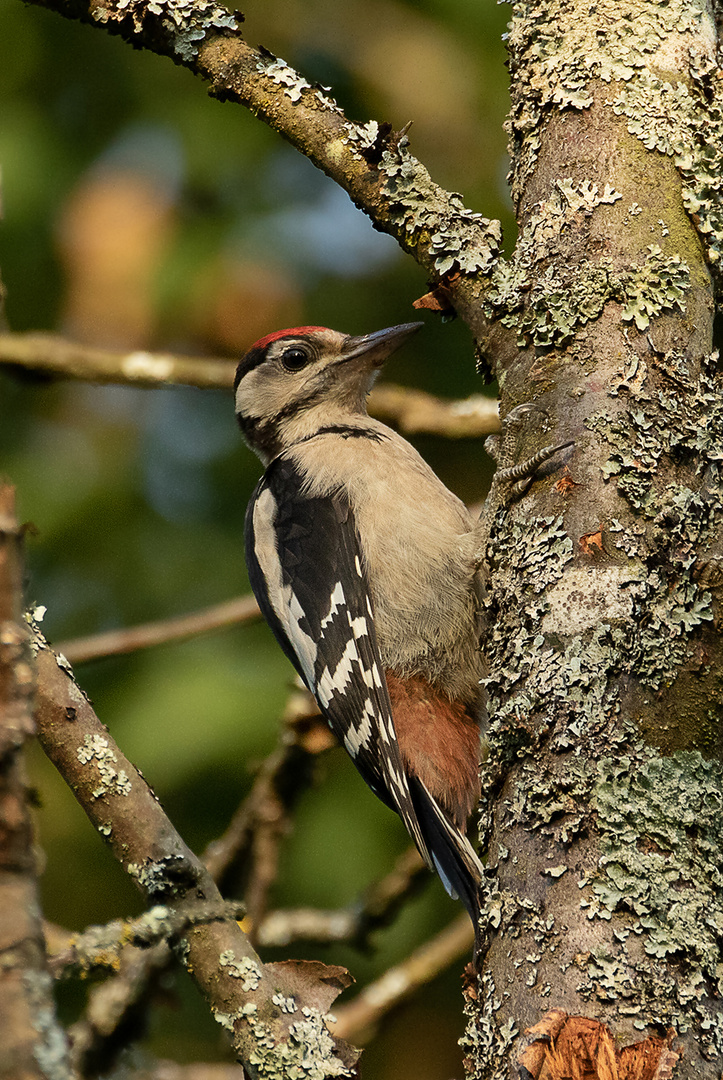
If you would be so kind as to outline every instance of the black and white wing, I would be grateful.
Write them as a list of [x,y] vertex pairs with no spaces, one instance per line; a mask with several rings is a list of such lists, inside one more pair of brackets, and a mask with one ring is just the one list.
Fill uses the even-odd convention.
[[352,509],[345,494],[340,491],[325,497],[311,497],[304,492],[302,475],[289,458],[281,456],[271,464],[253,494],[246,515],[246,558],[251,585],[263,614],[285,652],[316,699],[329,724],[376,795],[399,814],[425,861],[432,869],[436,865],[422,831],[403,766],[393,724],[391,706],[377,642],[372,601]]

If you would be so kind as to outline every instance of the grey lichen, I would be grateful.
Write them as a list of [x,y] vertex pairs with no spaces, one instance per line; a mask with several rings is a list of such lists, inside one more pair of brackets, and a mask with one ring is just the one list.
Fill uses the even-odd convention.
[[92,792],[93,798],[100,798],[107,795],[114,796],[129,796],[133,787],[125,770],[117,768],[117,760],[115,752],[110,748],[109,739],[99,735],[86,735],[82,746],[77,749],[76,755],[81,764],[94,763],[100,776],[100,783]]
[[[713,544],[723,522],[723,506],[718,494],[723,453],[723,377],[719,371],[717,353],[704,357],[699,378],[694,389],[682,366],[682,359],[673,354],[658,357],[658,366],[666,377],[652,386],[638,386],[629,408],[619,409],[614,416],[602,411],[584,421],[587,427],[607,442],[610,454],[602,469],[603,479],[613,481],[638,518],[626,527],[614,520],[610,529],[614,544],[629,557],[639,559],[643,565],[640,574],[632,569],[624,589],[632,604],[632,617],[624,646],[625,668],[644,684],[658,690],[673,680],[681,665],[691,658],[690,631],[714,618],[713,597],[699,571],[709,544]],[[682,483],[660,483],[662,458],[685,462],[699,474],[707,473],[709,482],[696,491]]]
[[514,1019],[510,1018],[500,1023],[496,1016],[503,1003],[504,995],[497,990],[492,974],[486,970],[480,977],[475,998],[465,1000],[465,1011],[469,1020],[464,1036],[460,1040],[460,1045],[468,1057],[480,1066],[483,1072],[478,1069],[471,1073],[466,1069],[466,1075],[486,1080],[506,1080],[509,1076],[509,1056],[510,1048],[519,1031]]
[[682,195],[684,206],[693,219],[706,246],[709,262],[719,268],[723,251],[723,205],[721,198],[723,167],[723,105],[712,59],[704,69],[696,69],[694,82],[690,86],[681,81],[668,81],[648,71],[643,72],[629,85],[624,87],[612,102],[614,113],[627,117],[629,131],[641,140],[646,147],[672,157],[683,179]]
[[[156,905],[141,916],[125,920],[114,920],[106,924],[87,927],[83,932],[72,939],[64,969],[66,974],[71,970],[78,974],[85,975],[98,968],[108,968],[115,971],[119,968],[122,949],[130,944],[143,947],[148,947],[173,937],[187,929],[192,920],[185,914],[165,905]],[[208,921],[199,917],[196,921]]]
[[242,957],[236,960],[234,950],[226,950],[221,954],[219,959],[220,965],[230,977],[242,980],[242,988],[243,992],[249,992],[257,989],[261,980],[261,970],[258,963],[250,957]]
[[511,155],[516,164],[513,192],[519,193],[534,169],[541,142],[543,116],[552,108],[581,110],[592,106],[594,81],[617,87],[614,95],[604,103],[627,121],[628,129],[650,149],[673,158],[683,178],[683,202],[707,247],[711,264],[720,263],[723,238],[723,209],[720,196],[723,171],[723,110],[716,66],[716,28],[708,12],[690,0],[671,0],[652,9],[640,0],[603,0],[595,5],[595,18],[577,18],[570,0],[543,0],[537,3],[517,3],[508,38],[513,86],[513,106],[508,128],[512,139]]
[[[486,643],[486,654],[494,674],[485,680],[489,711],[493,714],[495,726],[503,723],[508,714],[516,715],[520,709],[530,710],[538,693],[544,694],[558,675],[559,660],[552,649],[545,650],[545,638],[540,632],[540,624],[548,608],[543,591],[559,580],[567,563],[572,559],[572,542],[564,529],[561,517],[534,518],[523,525],[515,522],[497,533],[494,528],[487,549],[487,564],[495,579],[495,590],[486,600],[487,606],[496,613],[512,608],[516,613],[517,634],[510,636],[497,628],[500,621],[494,614],[491,621],[491,632]],[[508,696],[512,687],[525,682],[525,694]]]
[[257,1047],[249,1056],[249,1063],[256,1068],[259,1077],[265,1080],[325,1080],[330,1077],[347,1077],[353,1074],[334,1053],[334,1042],[325,1024],[326,1015],[316,1009],[304,1006],[300,1009],[301,1017],[289,1026],[287,1037],[282,1041],[267,1024],[251,1016],[247,1018]]
[[[627,933],[617,939],[622,942],[619,954],[609,954],[606,968],[599,955],[592,956],[590,971],[598,996],[608,980],[608,993],[625,994],[623,969],[634,976],[637,995],[657,1001],[658,1022],[685,1028],[692,1004],[701,1024],[696,1034],[706,1055],[721,1054],[720,1021],[708,1015],[705,1000],[723,992],[723,967],[720,950],[723,925],[723,769],[719,761],[705,759],[697,752],[680,751],[664,759],[649,749],[635,755],[601,760],[592,798],[600,834],[600,861],[591,890],[607,919],[624,913],[626,928],[640,938],[646,958],[632,963],[624,948]],[[663,973],[657,961],[671,961]]]
[[665,256],[658,245],[653,244],[648,247],[648,256],[641,266],[619,276],[619,287],[623,295],[625,306],[621,317],[624,322],[634,320],[638,330],[642,331],[648,328],[651,317],[672,309],[684,310],[684,294],[690,287],[690,269],[678,255]]
[[688,957],[722,993],[723,979],[719,943],[723,928],[723,769],[718,761],[704,759],[700,753],[682,751],[665,758],[650,754],[642,763],[628,758],[601,760],[593,796],[601,837],[600,875],[591,887],[608,911],[625,910],[637,916],[632,929],[643,934],[645,952],[654,958],[672,954]]
[[[568,342],[577,329],[598,317],[609,298],[623,302],[623,321],[634,321],[639,330],[647,329],[651,316],[677,308],[682,311],[684,295],[690,286],[690,269],[677,255],[666,256],[658,245],[650,244],[644,263],[624,270],[615,269],[610,258],[602,258],[597,262],[569,263],[562,257],[565,244],[579,227],[579,215],[590,216],[598,205],[614,203],[621,196],[608,185],[601,193],[590,181],[575,185],[569,179],[557,181],[551,197],[537,204],[526,223],[510,261],[499,260],[492,275],[491,286],[485,293],[485,311],[489,317],[498,317],[503,324],[517,330],[519,345],[552,346]],[[552,254],[560,256],[550,264]]]
[[279,992],[277,992],[272,997],[272,1003],[282,1010],[282,1013],[293,1014],[298,1011],[298,1007],[294,998],[285,996]]
[[311,84],[302,76],[281,59],[276,58],[265,58],[257,62],[257,69],[277,84],[284,87],[284,93],[295,103],[300,102],[303,90],[312,90]]
[[302,75],[282,59],[264,50],[263,54],[256,63],[256,69],[279,86],[283,87],[283,93],[293,104],[297,104],[303,100],[307,91],[316,102],[326,110],[342,115],[342,111],[326,92],[327,88],[312,84]]
[[140,886],[150,897],[157,896],[172,896],[178,892],[185,893],[189,883],[189,876],[186,860],[182,854],[166,856],[158,860],[148,860],[142,865],[133,862],[126,864],[126,872],[137,881]]
[[191,63],[197,59],[199,48],[209,33],[214,33],[239,30],[242,17],[239,12],[233,12],[212,0],[116,0],[111,5],[91,7],[92,18],[101,23],[122,23],[129,19],[135,35],[146,32],[148,22],[157,19],[171,41],[175,54],[185,63]]
[[387,200],[391,217],[409,237],[425,237],[434,258],[434,268],[439,275],[454,272],[465,274],[490,273],[502,239],[500,223],[466,209],[460,194],[447,192],[434,183],[425,167],[409,152],[407,137],[402,137],[395,146],[382,152],[380,168],[384,176],[382,191]]
[[231,1013],[227,1013],[214,1008],[212,1010],[212,1014],[217,1023],[226,1030],[233,1032],[237,1021],[247,1019],[256,1015],[258,1008],[254,1002],[247,1002]]
[[687,641],[690,631],[704,622],[712,621],[714,616],[710,593],[702,592],[685,572],[677,580],[652,571],[645,580],[638,581],[631,589],[634,605],[633,616],[636,629],[632,635],[627,652],[628,664],[642,684],[657,690],[673,681],[681,666],[690,656],[691,647]]
[[375,121],[371,121],[365,124],[357,124],[347,121],[344,126],[347,132],[347,137],[349,142],[357,144],[360,149],[367,150],[375,145],[380,135],[380,129],[379,124]]

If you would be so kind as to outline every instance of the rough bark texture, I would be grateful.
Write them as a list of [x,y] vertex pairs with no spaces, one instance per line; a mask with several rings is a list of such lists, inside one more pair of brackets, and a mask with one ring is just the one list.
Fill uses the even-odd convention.
[[[720,1003],[723,841],[720,724],[723,698],[720,632],[723,421],[720,368],[712,351],[713,287],[719,208],[711,191],[711,134],[720,124],[712,15],[686,3],[548,3],[517,6],[511,34],[513,187],[522,231],[513,259],[495,270],[497,323],[483,344],[501,384],[502,465],[519,460],[546,441],[576,439],[570,468],[540,479],[520,499],[498,492],[490,512],[485,641],[490,717],[485,829],[490,851],[490,941],[479,982],[470,988],[469,1073],[476,1077],[721,1077],[723,1014]],[[533,398],[535,409],[512,409]]]
[[22,758],[22,746],[33,733],[32,708],[34,677],[27,630],[22,617],[22,574],[21,531],[15,516],[14,489],[0,483],[0,1008],[0,1078],[70,1080],[65,1034],[56,1020],[51,980],[46,963],[36,876],[37,866],[29,809],[28,790]]

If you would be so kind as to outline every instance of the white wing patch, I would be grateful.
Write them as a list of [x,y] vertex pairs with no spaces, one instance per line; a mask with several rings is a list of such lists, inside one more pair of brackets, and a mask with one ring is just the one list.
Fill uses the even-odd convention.
[[[346,643],[344,650],[333,671],[325,666],[316,684],[316,693],[322,708],[326,708],[334,695],[342,697],[355,680],[355,670],[361,677],[364,685],[370,689],[383,686],[378,666],[375,661],[370,669],[365,664],[357,645],[360,640],[369,636],[369,625],[365,616],[351,617],[350,611],[346,610],[343,589],[339,582],[332,593],[330,611],[321,624],[323,628],[329,627],[338,613],[345,615],[351,634]],[[383,719],[378,717],[373,699],[370,695],[363,699],[362,711],[356,722],[349,722],[343,738],[345,747],[352,758],[356,757],[362,747],[369,748],[372,744],[375,729]]]
[[317,684],[317,688],[322,706],[326,707],[334,693],[342,694],[351,681],[351,676],[354,661],[359,661],[359,655],[355,640],[351,638],[347,643],[340,659],[332,674],[327,665],[324,669]]
[[363,745],[366,746],[371,738],[373,733],[372,722],[375,718],[374,708],[372,702],[367,698],[364,706],[364,710],[358,727],[350,725],[344,737],[344,743],[345,747],[352,758],[356,756]]
[[335,615],[342,607],[346,605],[346,600],[341,581],[335,587],[331,595],[331,604],[329,612],[321,622],[321,628],[324,629],[331,624]]

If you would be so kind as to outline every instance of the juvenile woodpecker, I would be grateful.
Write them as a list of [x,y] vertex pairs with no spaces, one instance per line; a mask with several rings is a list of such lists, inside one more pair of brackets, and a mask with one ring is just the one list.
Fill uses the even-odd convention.
[[246,514],[246,556],[251,584],[265,618],[361,774],[378,797],[399,814],[426,863],[438,873],[449,894],[464,901],[479,937],[481,863],[464,834],[468,818],[478,799],[480,656],[478,643],[476,579],[479,543],[475,520],[404,438],[366,413],[366,396],[383,361],[423,325],[413,322],[356,338],[317,326],[282,330],[260,339],[240,361],[235,380],[236,414],[245,439],[267,467]]

